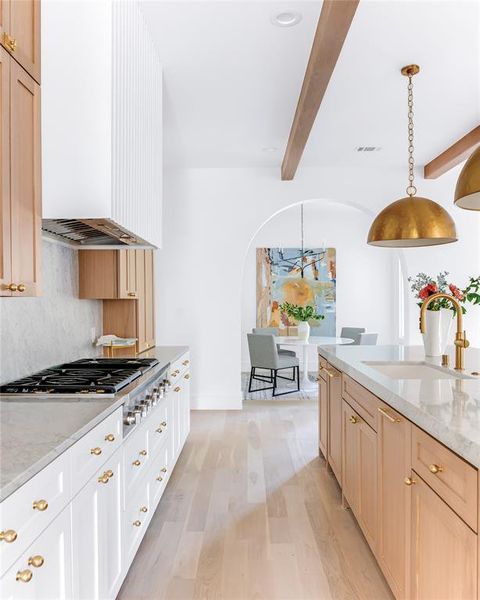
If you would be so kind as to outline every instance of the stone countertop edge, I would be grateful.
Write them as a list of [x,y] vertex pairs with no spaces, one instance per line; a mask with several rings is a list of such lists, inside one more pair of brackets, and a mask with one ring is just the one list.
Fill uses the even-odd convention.
[[[85,435],[121,406],[125,403],[125,397],[141,384],[151,374],[150,370],[145,376],[139,378],[119,393],[116,399],[112,399],[96,416],[85,423],[74,433],[50,450],[40,459],[36,461],[11,481],[3,485],[0,489],[0,504],[42,470],[71,447]],[[159,346],[143,353],[140,357],[154,357],[159,360],[159,364],[155,366],[155,370],[160,371],[177,360],[189,350],[189,346]],[[0,396],[0,402],[12,402],[19,401],[26,402],[31,398],[37,405],[43,401],[62,400],[62,394],[53,397],[48,395],[33,398],[29,395],[11,396]],[[64,402],[69,400],[63,397]],[[74,401],[82,401],[77,399]]]
[[[345,373],[416,425],[476,468],[480,468],[480,430],[474,439],[461,431],[456,431],[439,418],[425,411],[415,403],[415,399],[403,396],[388,388],[388,384],[394,385],[395,381],[362,363],[362,359],[358,356],[363,348],[367,349],[363,360],[369,361],[396,360],[390,356],[386,357],[369,355],[369,348],[392,350],[395,346],[353,346],[355,355],[351,357],[337,355],[339,347],[317,346],[318,354],[339,370]],[[463,380],[466,393],[471,395],[478,404],[480,412],[480,380]],[[417,350],[417,355],[402,359],[413,361],[425,361],[425,357],[421,357],[421,347],[406,347],[405,350]],[[445,381],[453,382],[453,378]]]

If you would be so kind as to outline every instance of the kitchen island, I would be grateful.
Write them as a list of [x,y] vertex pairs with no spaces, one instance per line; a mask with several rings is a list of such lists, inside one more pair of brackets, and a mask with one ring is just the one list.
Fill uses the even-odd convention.
[[395,596],[399,598],[445,598],[470,600],[478,597],[479,551],[478,539],[480,442],[480,379],[476,374],[480,369],[480,350],[468,349],[466,353],[466,370],[459,372],[441,366],[440,359],[425,359],[423,348],[396,346],[352,346],[348,347],[319,347],[319,448],[341,487],[344,506],[350,507]]

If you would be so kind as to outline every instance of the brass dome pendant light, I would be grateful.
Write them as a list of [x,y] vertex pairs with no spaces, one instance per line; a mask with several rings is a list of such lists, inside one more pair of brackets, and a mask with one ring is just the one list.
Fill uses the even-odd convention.
[[480,210],[480,147],[474,151],[465,164],[459,176],[456,187],[454,201],[457,206],[464,209],[473,210]]
[[429,199],[415,196],[417,190],[414,184],[413,129],[413,76],[418,73],[420,69],[418,65],[409,65],[401,68],[401,73],[408,78],[408,165],[409,169],[407,195],[389,205],[378,214],[371,226],[368,236],[368,244],[383,247],[414,247],[444,244],[458,241],[454,222],[446,210],[437,203]]

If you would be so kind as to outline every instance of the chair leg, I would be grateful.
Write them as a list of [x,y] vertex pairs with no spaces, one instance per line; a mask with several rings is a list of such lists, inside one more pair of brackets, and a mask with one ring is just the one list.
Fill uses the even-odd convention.
[[275,392],[277,387],[277,370],[273,370],[273,380],[272,397],[274,397],[275,396]]
[[300,379],[299,366],[296,367],[297,383],[297,392],[300,391]]
[[251,389],[252,382],[255,370],[255,367],[252,367],[251,370],[250,374],[249,383],[248,391],[250,394],[252,390]]

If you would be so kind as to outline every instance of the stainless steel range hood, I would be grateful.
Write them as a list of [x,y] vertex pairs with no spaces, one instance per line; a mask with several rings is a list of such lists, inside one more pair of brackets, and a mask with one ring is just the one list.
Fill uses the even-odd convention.
[[143,239],[133,234],[110,219],[42,219],[42,229],[46,235],[75,247],[88,248],[92,249],[108,247],[110,248],[143,247],[154,247]]

